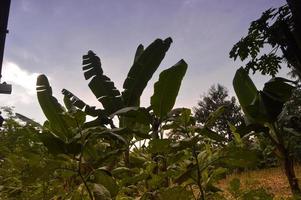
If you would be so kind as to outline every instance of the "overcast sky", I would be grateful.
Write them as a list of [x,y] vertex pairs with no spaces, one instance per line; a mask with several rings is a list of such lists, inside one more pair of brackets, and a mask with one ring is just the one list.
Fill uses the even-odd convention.
[[[172,37],[174,41],[165,58],[143,95],[141,102],[143,106],[149,105],[149,99],[153,92],[153,82],[157,80],[159,72],[171,66],[183,58],[189,65],[176,103],[177,107],[183,106],[191,108],[196,105],[200,95],[204,94],[212,84],[219,83],[226,86],[233,95],[231,83],[236,69],[240,66],[240,62],[235,63],[229,58],[228,53],[232,46],[246,33],[251,21],[257,19],[264,10],[284,4],[285,0],[147,0],[12,0],[8,26],[10,33],[7,35],[2,80],[14,85],[12,95],[0,95],[0,105],[8,105],[15,106],[15,111],[35,119],[40,122],[45,119],[38,104],[35,91],[35,83],[37,75],[41,73],[45,74],[49,77],[54,93],[58,100],[62,101],[61,89],[67,88],[88,103],[100,106],[88,87],[81,70],[82,55],[92,49],[102,60],[104,73],[112,79],[121,91],[123,82],[132,63],[136,48],[141,42],[145,47],[157,38]],[[263,82],[263,77],[255,77],[257,83]]]

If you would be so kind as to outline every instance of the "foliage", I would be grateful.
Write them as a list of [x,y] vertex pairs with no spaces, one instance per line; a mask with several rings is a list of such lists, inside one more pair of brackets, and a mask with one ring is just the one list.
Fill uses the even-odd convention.
[[283,128],[283,131],[285,139],[289,143],[288,147],[289,147],[291,153],[298,162],[300,162],[301,154],[301,148],[300,144],[301,140],[300,133],[301,129],[300,109],[300,107],[301,93],[300,88],[296,88],[293,92],[292,97],[285,103],[283,111],[279,120],[280,123]]
[[[222,191],[214,184],[224,176],[228,168],[250,166],[257,162],[256,153],[245,149],[242,145],[234,142],[229,146],[215,146],[214,144],[223,143],[226,139],[211,128],[225,111],[224,107],[220,107],[209,115],[203,126],[197,125],[190,109],[185,108],[173,109],[180,86],[187,69],[187,65],[183,59],[170,68],[161,72],[159,79],[154,86],[154,93],[151,98],[151,105],[147,108],[139,107],[140,96],[143,90],[164,57],[171,43],[171,38],[165,40],[156,40],[145,49],[140,45],[137,49],[134,61],[124,85],[124,92],[119,92],[112,81],[103,73],[100,60],[91,50],[83,57],[84,75],[89,82],[89,87],[104,107],[100,109],[88,105],[66,89],[63,90],[65,106],[62,106],[52,94],[52,90],[46,75],[40,75],[37,80],[37,97],[47,120],[42,126],[22,115],[16,115],[21,119],[26,121],[27,125],[32,127],[30,134],[36,138],[31,144],[37,143],[40,150],[39,156],[43,156],[43,164],[33,162],[32,165],[47,168],[47,176],[35,175],[36,179],[44,182],[35,184],[46,184],[44,178],[47,177],[47,187],[31,198],[58,199],[131,199],[139,197],[143,199],[185,199],[198,198],[203,199],[212,197]],[[86,114],[97,118],[91,121],[86,121]],[[114,124],[113,117],[118,117],[119,127]],[[194,188],[196,185],[199,191],[196,195]],[[142,142],[147,145],[136,146]],[[16,170],[23,171],[22,166]],[[23,177],[17,177],[18,182]],[[22,149],[23,153],[29,150]],[[22,126],[22,130],[27,128]]]
[[229,123],[236,126],[242,125],[244,122],[243,115],[242,115],[240,107],[237,105],[235,97],[230,98],[227,89],[223,86],[217,83],[217,86],[214,85],[210,87],[209,91],[206,95],[202,96],[201,100],[198,102],[198,106],[194,108],[195,116],[198,123],[204,124],[209,116],[213,112],[220,107],[223,106],[225,107],[225,111],[215,123],[209,128],[213,128],[216,132],[220,134],[224,137],[226,137],[231,141],[232,135],[230,128],[228,124]]
[[[300,77],[301,67],[301,59],[300,55],[301,49],[300,27],[301,27],[299,14],[300,6],[295,0],[289,0],[287,5],[282,6],[276,9],[269,9],[263,13],[259,19],[252,22],[249,28],[248,34],[237,43],[234,46],[230,52],[230,57],[235,60],[239,57],[243,61],[249,58],[249,60],[245,66],[246,71],[252,70],[254,74],[257,71],[264,75],[268,75],[275,76],[281,67],[281,63],[286,62],[288,66],[292,71],[292,75]],[[278,52],[280,48],[281,53]]]
[[[247,118],[249,124],[261,126],[262,128],[267,127],[267,129],[261,131],[271,142],[277,150],[279,158],[284,161],[284,168],[293,194],[300,197],[301,193],[295,173],[294,168],[294,162],[291,151],[291,141],[286,135],[287,130],[285,126],[281,121],[281,112],[283,115],[283,109],[286,102],[291,98],[294,87],[290,84],[292,81],[283,78],[275,77],[266,83],[262,91],[258,91],[244,68],[239,68],[236,73],[233,82],[234,89],[244,112]],[[289,135],[293,134],[289,131]],[[252,130],[256,132],[256,129]]]
[[[57,165],[58,161],[48,154],[46,148],[39,140],[40,133],[39,129],[26,122],[26,124],[18,119],[18,118],[13,112],[11,108],[7,107],[3,109],[6,115],[6,119],[0,134],[0,152],[1,156],[0,173],[1,179],[0,183],[1,187],[0,194],[1,198],[8,199],[49,199],[58,194],[66,192],[66,188],[62,187],[62,181],[65,175],[58,170],[59,165]],[[58,174],[51,173],[57,169]]]
[[[266,83],[262,91],[258,91],[253,83],[247,74],[251,68],[253,72],[260,71],[263,75],[268,74],[274,77],[281,67],[281,63],[285,61],[292,70],[292,75],[297,76],[300,80],[301,68],[301,42],[301,17],[300,12],[301,4],[295,0],[287,0],[288,4],[276,9],[270,9],[264,12],[258,20],[252,22],[247,36],[243,38],[234,46],[230,52],[230,57],[236,60],[238,56],[242,61],[249,59],[245,67],[238,70],[233,81],[234,88],[244,112],[248,119],[250,124],[259,124],[268,128],[268,130],[264,131],[264,135],[268,137],[275,148],[280,159],[284,160],[284,167],[292,192],[296,196],[301,196],[301,191],[294,170],[294,163],[293,156],[296,152],[298,145],[294,142],[300,139],[298,131],[290,126],[292,117],[297,121],[299,120],[291,116],[287,116],[289,107],[286,103],[291,97],[294,87],[290,84],[294,81],[275,77]],[[265,53],[268,47],[272,49],[269,53]],[[281,53],[277,52],[281,48]]]
[[[76,107],[84,111],[88,115],[98,118],[91,122],[86,124],[89,126],[94,126],[110,124],[112,125],[112,121],[109,117],[117,111],[126,107],[136,107],[140,105],[140,97],[148,82],[159,66],[170,46],[172,42],[172,38],[166,38],[165,40],[157,39],[146,48],[144,49],[143,45],[139,45],[136,52],[133,64],[123,84],[124,91],[120,92],[114,85],[114,84],[103,72],[101,62],[94,52],[89,51],[88,54],[83,56],[83,68],[85,79],[90,79],[89,86],[91,90],[102,105],[104,109],[97,109],[93,106],[90,106],[85,103],[66,89],[62,90],[65,100],[69,99],[69,102]],[[129,126],[131,123],[123,118],[120,122],[121,127]]]
[[[218,103],[203,119],[202,125],[198,124],[190,109],[186,108],[173,108],[183,79],[188,66],[184,60],[161,72],[158,80],[155,84],[150,107],[140,107],[140,97],[148,82],[159,66],[171,44],[172,40],[168,38],[164,40],[158,39],[144,49],[142,45],[138,45],[133,64],[123,85],[124,91],[119,92],[110,78],[105,75],[99,58],[91,50],[83,58],[84,77],[89,81],[89,87],[102,105],[102,109],[90,106],[66,89],[62,90],[65,106],[61,105],[52,94],[52,89],[46,75],[40,75],[37,80],[37,99],[47,119],[45,123],[41,125],[20,114],[14,115],[11,109],[6,109],[8,117],[2,129],[0,151],[1,160],[0,169],[0,196],[9,199],[89,199],[93,200],[112,199],[165,199],[223,199],[221,190],[216,183],[234,169],[254,168],[258,164],[259,154],[250,144],[253,132],[269,134],[277,139],[276,147],[281,151],[283,156],[287,156],[278,145],[287,149],[279,140],[278,132],[282,126],[271,126],[280,116],[287,100],[290,98],[293,87],[287,79],[275,78],[266,84],[263,91],[258,91],[244,69],[239,69],[234,79],[234,87],[243,110],[251,124],[221,121],[228,111],[228,103],[239,110],[234,101],[225,100],[227,93],[222,87],[213,92],[212,96],[217,95]],[[241,191],[238,187],[233,195],[239,199],[271,198],[264,190],[249,191]],[[220,123],[227,126],[227,137],[216,125]],[[94,117],[92,121],[85,120],[87,115]],[[118,119],[119,125],[114,125]]]

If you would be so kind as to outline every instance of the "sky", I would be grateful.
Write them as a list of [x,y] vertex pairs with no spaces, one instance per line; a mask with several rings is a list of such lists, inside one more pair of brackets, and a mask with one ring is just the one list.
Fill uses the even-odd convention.
[[[38,104],[35,88],[36,77],[40,74],[48,75],[55,97],[62,102],[61,89],[66,88],[91,105],[102,107],[88,87],[88,81],[85,80],[81,69],[82,56],[92,49],[101,59],[104,73],[114,81],[117,88],[122,92],[122,85],[132,64],[136,48],[141,42],[145,47],[157,38],[163,38],[172,37],[173,42],[163,61],[144,92],[141,101],[141,106],[148,106],[153,92],[153,83],[158,80],[158,76],[161,71],[184,59],[188,64],[188,69],[183,81],[176,103],[175,107],[186,107],[191,108],[197,105],[200,96],[205,94],[211,85],[219,83],[227,87],[231,95],[233,95],[232,80],[236,70],[240,67],[241,63],[235,62],[229,58],[229,52],[234,43],[246,34],[251,21],[258,19],[264,10],[285,4],[285,0],[143,0],[12,0],[8,25],[9,33],[6,38],[6,43],[2,76],[1,80],[13,85],[13,90],[11,95],[0,94],[0,106],[15,106],[15,111],[34,119],[39,122],[43,122],[45,118]],[[255,76],[254,81],[260,86],[268,77]]]

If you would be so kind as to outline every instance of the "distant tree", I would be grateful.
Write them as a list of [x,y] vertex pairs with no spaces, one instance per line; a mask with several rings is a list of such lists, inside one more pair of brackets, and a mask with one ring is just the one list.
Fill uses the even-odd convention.
[[236,102],[235,97],[229,97],[227,88],[219,84],[215,85],[212,85],[208,91],[206,95],[201,96],[201,100],[198,102],[198,106],[194,107],[195,117],[198,123],[204,124],[208,118],[210,114],[220,107],[225,105],[226,109],[225,111],[212,127],[215,131],[231,140],[232,136],[231,131],[228,125],[228,122],[236,126],[244,123],[243,115],[241,111],[240,107]]

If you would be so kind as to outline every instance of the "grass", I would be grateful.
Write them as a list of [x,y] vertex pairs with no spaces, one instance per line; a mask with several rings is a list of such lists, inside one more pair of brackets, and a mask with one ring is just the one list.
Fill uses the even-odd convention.
[[[277,168],[273,168],[257,170],[239,173],[235,173],[228,176],[224,179],[219,182],[219,186],[227,193],[227,189],[229,185],[229,182],[234,178],[239,178],[243,189],[253,189],[262,187],[264,188],[269,192],[274,194],[275,196],[274,200],[275,199],[285,199],[291,197],[291,194],[288,181],[282,168],[278,167]],[[296,174],[298,179],[301,180],[301,166],[296,166],[295,168]],[[300,184],[301,186],[301,182],[299,180]]]

